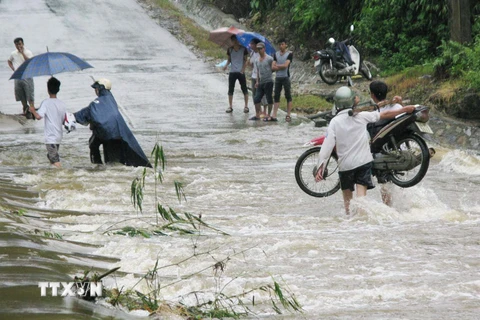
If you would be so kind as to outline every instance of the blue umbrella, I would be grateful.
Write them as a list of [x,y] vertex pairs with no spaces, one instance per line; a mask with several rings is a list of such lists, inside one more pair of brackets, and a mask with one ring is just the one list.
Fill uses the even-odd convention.
[[262,42],[264,42],[266,47],[266,52],[267,54],[272,56],[276,51],[272,44],[269,41],[269,40],[260,34],[253,32],[245,32],[237,34],[237,38],[239,42],[241,45],[247,47],[250,51],[249,44],[252,39],[256,38]]
[[82,70],[88,68],[94,68],[89,63],[70,53],[58,52],[47,52],[33,57],[25,61],[12,75],[9,79],[24,79],[46,75],[52,75],[64,72],[68,72]]

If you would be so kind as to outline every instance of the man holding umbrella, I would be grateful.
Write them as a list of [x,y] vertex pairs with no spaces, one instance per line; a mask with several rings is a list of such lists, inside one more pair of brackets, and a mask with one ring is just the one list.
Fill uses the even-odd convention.
[[[34,108],[34,82],[32,78],[28,78],[26,79],[15,79],[15,85],[14,83],[15,91],[15,95],[16,101],[21,101],[23,108],[23,113],[27,119],[35,119],[32,114],[29,110],[28,102],[31,108]],[[32,52],[24,47],[24,42],[21,37],[14,39],[16,50],[12,52],[8,60],[8,64],[10,68],[14,71],[27,60],[33,57]]]
[[228,59],[224,69],[225,71],[230,63],[231,67],[229,74],[229,83],[228,92],[229,108],[225,111],[230,114],[233,110],[233,96],[235,84],[238,79],[242,91],[244,95],[244,113],[249,113],[248,102],[248,91],[246,83],[245,71],[248,52],[245,47],[240,45],[236,36],[232,34],[231,38],[231,42],[234,44],[227,50]]

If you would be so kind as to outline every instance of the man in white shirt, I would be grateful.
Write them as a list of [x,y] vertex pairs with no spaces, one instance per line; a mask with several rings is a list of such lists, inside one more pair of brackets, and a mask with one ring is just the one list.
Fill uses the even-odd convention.
[[[371,100],[379,107],[380,114],[387,111],[398,110],[404,108],[401,104],[401,97],[395,96],[390,103],[386,99],[388,88],[387,84],[383,81],[375,80],[370,83],[369,88]],[[392,197],[390,189],[391,187],[390,178],[388,174],[376,174],[377,181],[381,186],[381,192],[382,200],[386,205],[391,206],[392,204]],[[372,139],[387,123],[389,123],[392,119],[384,119],[367,125],[367,129]],[[380,150],[371,150],[374,156],[380,152]]]
[[[375,80],[370,83],[369,87],[370,97],[373,102],[379,107],[379,111],[382,112],[392,110],[397,110],[402,108],[401,101],[401,97],[395,96],[391,102],[386,100],[388,89],[387,85],[384,81]],[[367,128],[372,138],[377,134],[380,129],[384,127],[392,119],[387,119],[374,123],[368,124]]]
[[61,83],[58,79],[51,77],[47,82],[47,86],[49,98],[42,101],[39,109],[36,111],[34,107],[30,107],[30,111],[37,120],[44,118],[45,122],[44,132],[45,134],[45,142],[47,150],[47,157],[52,165],[59,168],[61,167],[59,154],[58,152],[63,136],[63,124],[65,119],[66,109],[65,103],[57,98],[57,93],[59,92]]
[[[15,79],[15,95],[16,101],[21,101],[23,108],[23,114],[29,119],[34,119],[33,115],[29,111],[29,103],[30,107],[34,108],[34,82],[32,78],[27,79],[23,79],[21,80]],[[22,38],[15,38],[14,42],[16,50],[12,52],[8,60],[8,64],[10,68],[14,71],[25,61],[33,57],[32,52],[24,47],[24,42]]]
[[415,106],[408,106],[401,109],[382,112],[361,112],[354,115],[348,111],[359,101],[350,88],[346,87],[342,87],[337,90],[334,98],[336,108],[338,112],[331,121],[327,129],[326,137],[319,154],[319,163],[316,178],[317,182],[323,179],[324,165],[329,158],[335,147],[338,159],[340,182],[343,195],[345,210],[348,215],[350,211],[349,208],[353,193],[356,190],[357,197],[366,196],[367,189],[374,188],[371,175],[373,157],[370,150],[370,138],[366,128],[367,123],[371,123],[383,119],[392,118],[399,114],[406,112],[410,113],[415,110]]

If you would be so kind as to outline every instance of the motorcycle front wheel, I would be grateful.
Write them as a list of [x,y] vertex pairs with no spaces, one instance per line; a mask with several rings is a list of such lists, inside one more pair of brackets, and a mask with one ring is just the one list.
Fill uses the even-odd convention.
[[372,80],[372,78],[373,78],[370,70],[367,65],[363,62],[361,62],[360,68],[360,72],[363,76],[364,77],[368,80]]
[[325,73],[326,71],[335,69],[331,66],[330,60],[323,60],[320,62],[319,69],[319,74],[322,80],[326,83],[330,85],[332,85],[336,83],[339,79],[339,76],[335,75],[327,76]]
[[317,170],[317,165],[319,153],[321,147],[314,147],[304,152],[299,158],[296,163],[295,170],[295,176],[297,183],[302,190],[310,196],[319,197],[327,197],[337,192],[340,188],[340,181],[338,173],[338,160],[335,153],[332,154],[327,163],[324,173],[324,179],[319,182],[314,181]]
[[419,161],[419,164],[412,169],[407,171],[394,171],[391,175],[391,179],[394,184],[403,188],[411,187],[419,183],[423,178],[428,170],[430,158],[428,147],[424,141],[421,137],[415,134],[411,134],[399,140],[397,143],[398,148],[402,151],[408,151],[413,154],[415,158]]

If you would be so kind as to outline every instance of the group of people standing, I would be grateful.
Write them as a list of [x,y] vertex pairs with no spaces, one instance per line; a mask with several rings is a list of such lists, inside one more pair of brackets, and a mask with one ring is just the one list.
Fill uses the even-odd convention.
[[[92,164],[103,164],[100,152],[100,146],[103,146],[104,158],[105,163],[119,162],[128,166],[140,166],[151,167],[151,164],[127,125],[118,109],[118,106],[111,92],[111,83],[108,79],[102,78],[95,81],[91,86],[95,91],[97,98],[86,107],[73,114],[75,121],[84,125],[89,125],[93,135],[89,138],[90,157]],[[23,115],[29,119],[44,119],[45,123],[44,133],[48,159],[53,166],[61,167],[59,151],[60,145],[63,138],[63,129],[66,119],[67,112],[65,103],[56,97],[60,90],[61,82],[53,76],[47,82],[47,91],[50,98],[44,99],[37,110],[34,104],[34,82],[32,78],[19,80],[15,80],[15,95],[16,101],[21,101],[23,109]],[[16,38],[14,42],[16,50],[12,52],[7,62],[10,67],[14,72],[26,61],[34,57],[31,51],[26,49],[22,38]]]
[[[252,39],[249,45],[251,50],[250,52],[243,46],[239,42],[236,36],[232,34],[231,39],[233,45],[227,49],[228,60],[224,68],[225,71],[230,63],[228,98],[229,100],[229,106],[226,111],[228,113],[233,113],[233,94],[237,79],[244,95],[244,112],[249,114],[248,102],[249,98],[245,72],[247,65],[252,68],[251,77],[251,84],[253,100],[255,107],[255,115],[249,120],[278,121],[277,114],[280,102],[280,97],[283,89],[287,103],[287,114],[284,121],[291,122],[292,97],[291,92],[290,65],[293,59],[293,53],[287,50],[287,43],[285,39],[280,39],[278,43],[280,50],[274,53],[273,57],[266,53],[266,45],[258,39]],[[277,73],[273,81],[273,72]]]

